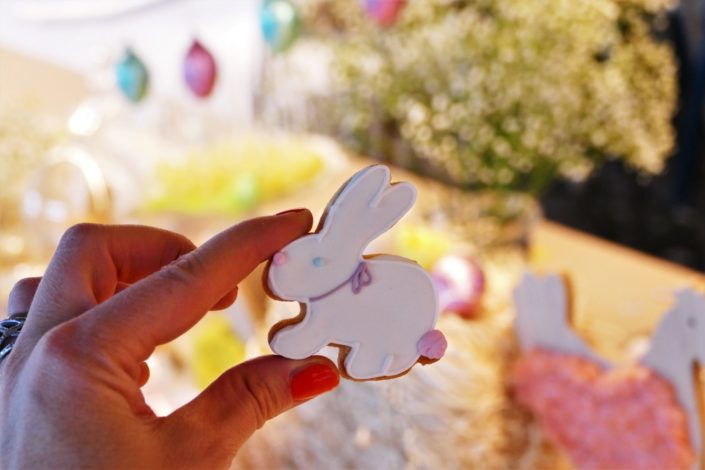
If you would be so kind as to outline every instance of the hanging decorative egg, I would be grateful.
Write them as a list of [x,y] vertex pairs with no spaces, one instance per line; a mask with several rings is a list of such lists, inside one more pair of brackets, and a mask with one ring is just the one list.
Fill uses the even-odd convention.
[[484,273],[476,263],[469,257],[453,255],[447,255],[438,260],[432,270],[432,276],[438,292],[440,311],[455,313],[465,318],[472,318],[477,314],[485,288],[485,280]]
[[405,4],[405,0],[361,0],[362,5],[366,13],[379,25],[383,27],[388,27],[395,23],[399,15]]
[[275,52],[282,52],[288,49],[296,40],[300,32],[300,19],[299,12],[290,0],[264,0],[261,7],[260,14],[261,27],[264,39]]
[[184,78],[191,91],[198,97],[203,98],[209,96],[213,90],[217,75],[217,69],[214,57],[198,40],[194,40],[184,60]]
[[123,57],[117,64],[115,69],[117,84],[124,95],[131,101],[136,103],[142,100],[145,96],[147,92],[149,83],[149,75],[145,66],[129,47],[127,48]]

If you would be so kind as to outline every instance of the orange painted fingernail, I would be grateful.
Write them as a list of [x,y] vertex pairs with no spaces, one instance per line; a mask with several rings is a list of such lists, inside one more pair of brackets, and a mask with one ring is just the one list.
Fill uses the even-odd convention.
[[308,209],[302,208],[294,208],[296,209],[291,209],[280,212],[276,214],[275,215],[275,216],[279,216],[293,213],[297,213],[306,211]]
[[299,402],[307,400],[338,387],[340,378],[337,369],[331,365],[318,363],[307,366],[294,372],[290,384],[291,391],[294,401]]

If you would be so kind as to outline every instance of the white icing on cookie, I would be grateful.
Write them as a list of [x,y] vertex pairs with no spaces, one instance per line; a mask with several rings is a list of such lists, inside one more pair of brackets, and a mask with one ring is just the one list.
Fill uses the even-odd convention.
[[270,265],[267,280],[270,291],[279,298],[301,302],[304,313],[302,321],[279,329],[271,338],[270,345],[275,353],[295,360],[311,356],[330,343],[351,348],[345,359],[345,372],[353,379],[365,380],[401,374],[413,366],[421,356],[420,350],[432,352],[435,360],[445,351],[445,340],[440,333],[425,335],[434,329],[438,316],[437,295],[431,278],[426,271],[413,261],[389,255],[365,258],[362,254],[368,243],[392,227],[412,206],[416,197],[415,187],[408,183],[391,184],[388,167],[377,165],[362,170],[349,180],[329,206],[321,231],[296,239],[277,254]]

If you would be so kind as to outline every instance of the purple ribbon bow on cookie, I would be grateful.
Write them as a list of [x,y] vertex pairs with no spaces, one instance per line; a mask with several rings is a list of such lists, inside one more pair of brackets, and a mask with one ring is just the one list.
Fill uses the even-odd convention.
[[354,273],[351,278],[351,285],[353,294],[358,294],[362,289],[364,287],[370,285],[372,281],[372,277],[368,267],[367,263],[361,262]]
[[363,260],[358,265],[352,276],[341,284],[329,291],[321,295],[310,298],[310,301],[317,301],[325,298],[336,292],[347,284],[351,283],[351,289],[354,294],[359,294],[364,287],[369,286],[372,282],[372,276],[368,266]]

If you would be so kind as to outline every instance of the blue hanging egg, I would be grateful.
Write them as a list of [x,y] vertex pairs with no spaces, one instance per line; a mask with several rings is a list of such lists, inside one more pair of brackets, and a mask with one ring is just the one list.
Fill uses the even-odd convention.
[[288,0],[264,0],[261,7],[260,14],[261,27],[264,39],[275,52],[282,52],[288,49],[295,41],[299,36],[301,25],[299,13],[295,6]]
[[188,86],[195,95],[200,98],[205,98],[212,92],[216,79],[217,73],[217,69],[214,57],[199,41],[195,40],[194,41],[186,56],[184,63],[184,77]]
[[149,75],[145,66],[129,47],[125,52],[124,56],[117,64],[115,69],[117,84],[124,95],[131,101],[136,103],[142,100],[145,96],[147,92],[149,81]]

